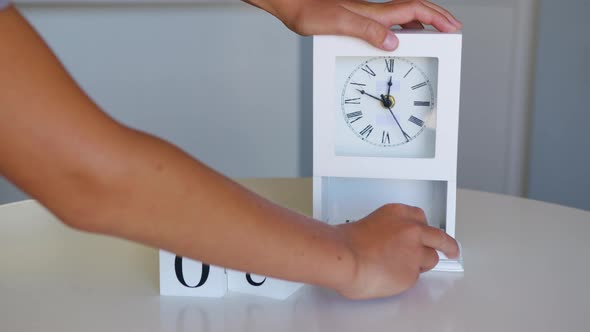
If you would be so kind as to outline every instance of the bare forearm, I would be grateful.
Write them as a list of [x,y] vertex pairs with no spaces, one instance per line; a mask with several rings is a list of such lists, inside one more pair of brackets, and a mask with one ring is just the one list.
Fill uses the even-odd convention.
[[0,172],[44,204],[65,222],[77,228],[117,236],[173,251],[181,255],[236,269],[333,287],[351,274],[354,268],[352,255],[331,227],[279,207],[256,195],[220,175],[166,142],[120,125],[101,112],[77,86],[38,36],[13,8],[0,13],[0,74]]
[[332,287],[352,273],[352,258],[342,239],[337,238],[333,228],[273,204],[199,163],[169,144],[137,132],[130,131],[116,141],[124,143],[112,148],[115,153],[114,160],[122,160],[116,177],[121,184],[110,188],[101,205],[109,208],[106,213],[101,213],[103,220],[95,220],[87,225],[99,227],[93,231],[119,236],[166,249],[185,256],[198,258],[209,263],[257,273]]

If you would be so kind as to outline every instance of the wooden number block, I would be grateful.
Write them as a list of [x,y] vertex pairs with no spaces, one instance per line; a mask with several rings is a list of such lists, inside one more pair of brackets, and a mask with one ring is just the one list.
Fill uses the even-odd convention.
[[227,292],[227,276],[224,268],[209,265],[164,251],[160,250],[159,268],[160,272],[160,295],[186,296],[215,297],[223,297]]
[[303,286],[302,284],[253,274],[231,270],[227,270],[228,282],[228,290],[243,293],[267,297],[281,300],[287,298],[298,290]]

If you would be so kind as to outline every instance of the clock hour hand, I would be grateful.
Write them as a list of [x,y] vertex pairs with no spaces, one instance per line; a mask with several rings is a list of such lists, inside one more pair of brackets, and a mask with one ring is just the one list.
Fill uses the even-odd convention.
[[377,97],[370,94],[363,90],[357,89],[361,94],[366,95],[381,102],[383,102],[383,100]]
[[392,116],[407,142],[409,142],[411,138],[403,129],[393,112],[391,108],[391,105],[389,105],[386,102],[385,96],[383,95],[381,95],[382,101],[384,104],[388,105],[388,108],[389,111]]
[[390,92],[392,84],[392,76],[390,76],[390,78],[388,82],[388,89],[387,96],[390,96]]

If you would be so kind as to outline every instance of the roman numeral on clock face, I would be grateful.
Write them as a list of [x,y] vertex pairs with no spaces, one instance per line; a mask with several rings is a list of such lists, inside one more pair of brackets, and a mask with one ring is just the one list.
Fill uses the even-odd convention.
[[360,97],[358,98],[346,99],[345,102],[345,104],[360,104]]
[[393,73],[394,71],[394,59],[385,59],[385,62],[386,68],[389,73]]
[[374,129],[372,125],[368,125],[360,132],[361,136],[365,136],[366,134],[366,138],[368,138]]
[[347,113],[346,115],[350,122],[351,123],[353,123],[357,121],[363,117],[362,115],[362,111],[354,111],[356,112]]
[[422,83],[415,85],[410,88],[413,90],[415,90],[419,88],[423,87],[427,85],[427,82],[422,82]]
[[406,78],[410,73],[413,69],[413,68],[414,67],[410,68],[408,72],[404,75],[404,78]]
[[374,77],[375,76],[376,76],[375,72],[367,65],[364,65],[361,69],[364,71],[368,74]]
[[383,131],[382,136],[382,144],[390,144],[390,141],[389,132]]
[[428,107],[430,106],[430,102],[428,101],[414,101],[414,106],[428,106]]
[[420,119],[415,117],[416,116],[409,116],[411,117],[407,120],[410,122],[415,124],[420,127],[422,127],[424,125],[424,121]]

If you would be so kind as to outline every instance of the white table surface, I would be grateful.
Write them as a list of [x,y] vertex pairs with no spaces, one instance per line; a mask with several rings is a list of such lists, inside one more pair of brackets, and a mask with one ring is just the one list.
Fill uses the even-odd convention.
[[[473,191],[458,190],[457,235],[464,247],[465,274],[429,273],[423,275],[415,287],[399,296],[379,300],[349,301],[328,290],[306,286],[284,302],[243,295],[232,294],[222,299],[208,299],[159,296],[157,250],[121,240],[77,232],[64,226],[33,200],[0,206],[0,332],[27,331],[226,331],[355,331],[590,331],[590,212],[530,200]],[[311,212],[311,179],[243,180],[246,185],[268,197],[302,212]]]

